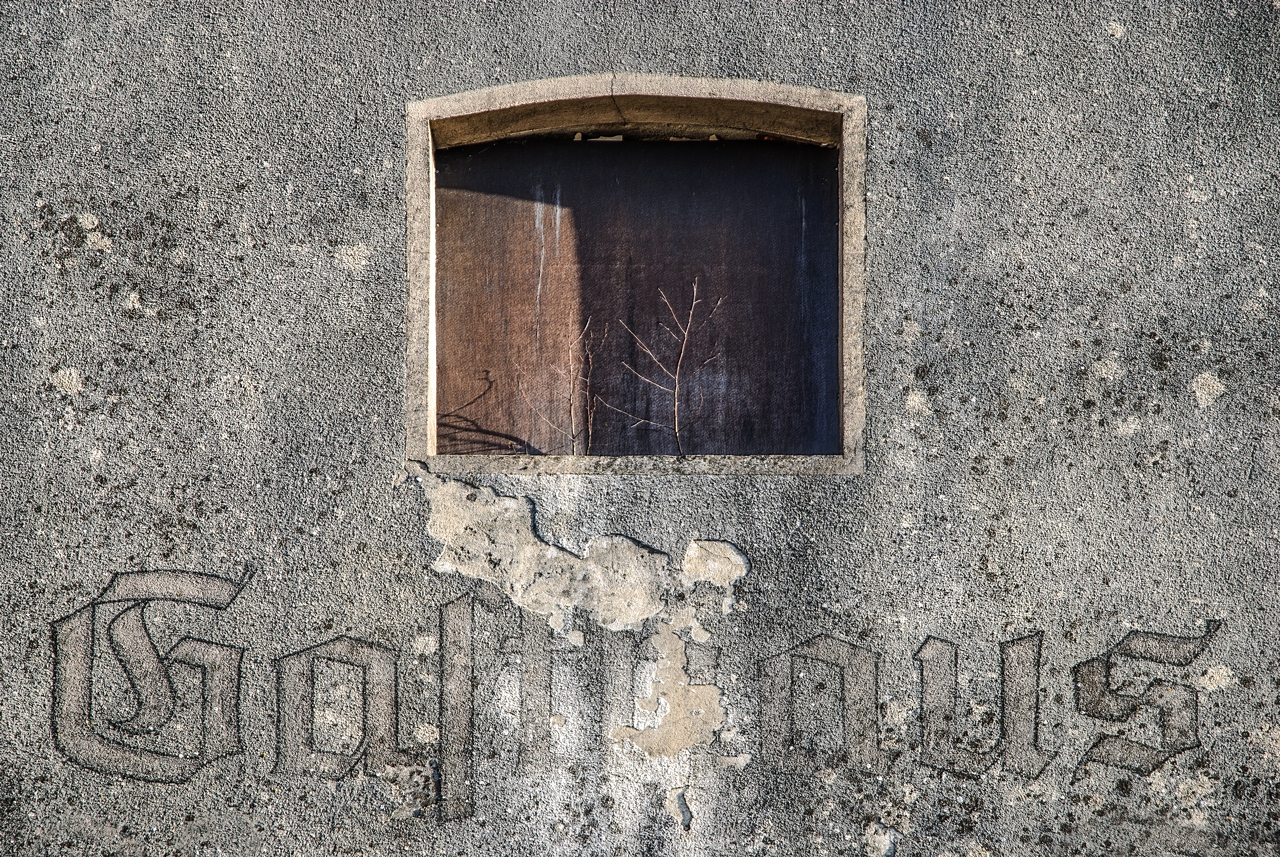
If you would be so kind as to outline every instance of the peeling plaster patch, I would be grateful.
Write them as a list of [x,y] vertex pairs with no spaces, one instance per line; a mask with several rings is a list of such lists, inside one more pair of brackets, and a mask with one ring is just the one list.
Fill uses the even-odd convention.
[[[704,581],[725,591],[721,603],[721,613],[729,615],[737,599],[733,596],[733,584],[750,572],[752,564],[741,551],[726,541],[691,541],[685,553],[685,561],[680,570],[680,583],[688,590]],[[697,619],[691,619],[694,629],[691,633],[696,642],[706,642],[710,634],[702,630]],[[708,637],[698,637],[701,632]]]
[[1108,30],[1111,36],[1117,40],[1125,36],[1126,32],[1126,29],[1123,25],[1116,21],[1110,21],[1108,24]]
[[[452,479],[422,478],[430,506],[428,533],[444,545],[432,571],[459,574],[493,583],[519,606],[547,618],[549,626],[564,633],[575,609],[582,609],[608,631],[638,629],[647,619],[660,618],[651,641],[659,654],[644,698],[636,699],[633,725],[613,730],[611,738],[632,743],[650,758],[669,758],[698,745],[709,746],[726,720],[719,686],[691,684],[684,641],[675,631],[686,629],[691,640],[703,644],[712,638],[691,605],[669,611],[665,597],[705,582],[726,591],[721,610],[728,614],[734,605],[733,585],[750,571],[749,559],[736,547],[723,541],[697,540],[690,543],[679,571],[673,568],[668,555],[616,534],[590,539],[581,556],[542,540],[534,531],[533,506],[526,498],[508,497]],[[583,645],[582,632],[572,629],[566,636],[573,645]],[[751,756],[740,756],[730,763],[744,765]],[[563,718],[553,718],[552,726],[563,725]]]
[[433,724],[424,722],[417,725],[413,730],[413,738],[419,743],[425,745],[433,745],[439,740],[439,728]]
[[749,560],[734,546],[724,541],[707,541],[697,540],[690,542],[684,558],[680,579],[686,588],[690,588],[700,581],[705,581],[724,589],[728,589],[739,579],[749,572]]
[[1194,394],[1200,408],[1204,409],[1211,405],[1225,392],[1226,388],[1214,373],[1206,371],[1196,376],[1188,385],[1188,390]]
[[1216,665],[1207,669],[1193,682],[1197,688],[1207,692],[1214,692],[1229,687],[1235,686],[1237,682],[1233,671],[1225,665]]
[[370,247],[360,244],[353,245],[343,245],[332,255],[339,267],[355,274],[362,274],[368,266],[373,252]]
[[717,729],[725,723],[726,715],[720,703],[720,689],[714,685],[691,685],[686,671],[687,661],[684,642],[674,633],[678,626],[670,622],[660,622],[658,633],[651,638],[659,656],[649,697],[636,701],[637,710],[656,715],[664,704],[668,711],[647,728],[619,727],[610,734],[612,739],[630,741],[650,756],[671,757],[696,745],[710,745]]
[[908,345],[913,344],[919,340],[922,334],[922,330],[919,324],[913,320],[908,320],[903,323],[902,337]]
[[666,555],[622,536],[602,536],[589,541],[582,557],[540,539],[533,531],[532,508],[527,499],[499,496],[490,488],[477,488],[453,480],[437,480],[425,485],[431,507],[428,528],[430,535],[445,544],[441,554],[431,568],[438,573],[455,573],[493,583],[519,606],[546,617],[552,628],[563,632],[568,615],[577,607],[588,611],[598,623],[612,631],[634,628],[663,609],[662,594],[669,582]]
[[687,627],[691,638],[698,643],[706,643],[710,638],[710,634],[700,623],[697,618],[695,609],[689,605],[673,614],[672,621],[676,628]]

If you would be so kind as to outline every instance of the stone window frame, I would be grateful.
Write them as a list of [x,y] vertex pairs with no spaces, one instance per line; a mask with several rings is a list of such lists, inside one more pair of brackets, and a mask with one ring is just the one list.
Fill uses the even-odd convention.
[[[866,104],[863,96],[742,79],[702,79],[640,74],[607,74],[541,80],[482,89],[407,104],[407,252],[406,457],[439,474],[556,474],[854,475],[863,473],[866,406],[863,324],[866,287],[865,214]],[[437,410],[435,334],[436,310],[435,149],[500,140],[576,132],[592,135],[740,139],[773,138],[839,148],[839,237],[841,453],[829,455],[739,455],[637,456],[436,454]]]

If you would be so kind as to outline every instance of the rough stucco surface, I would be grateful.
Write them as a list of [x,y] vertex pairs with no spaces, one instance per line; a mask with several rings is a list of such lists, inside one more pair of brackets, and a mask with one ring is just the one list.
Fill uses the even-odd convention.
[[[1030,854],[1275,854],[1280,840],[1280,388],[1280,6],[1271,0],[1083,5],[1068,11],[1000,3],[963,10],[916,3],[512,3],[172,5],[7,3],[0,7],[0,205],[4,630],[0,639],[0,852],[21,854],[464,853],[1003,855]],[[659,614],[611,631],[582,609],[545,634],[547,710],[528,723],[531,621],[495,586],[440,569],[429,476],[404,465],[405,103],[453,91],[558,75],[623,71],[752,78],[865,94],[868,104],[867,473],[856,477],[479,477],[472,482],[529,510],[527,539],[583,558],[604,543],[665,555]],[[54,746],[54,642],[86,628],[69,618],[98,598],[115,574],[166,569],[196,571],[244,583],[227,607],[150,601],[146,629],[161,656],[184,636],[242,648],[239,748],[172,784],[86,770]],[[315,734],[341,749],[361,690],[337,650],[398,675],[398,738],[346,774],[297,773],[280,761],[280,711],[297,709],[283,660],[338,638],[314,663]],[[764,663],[818,637],[877,654],[875,766],[841,754],[839,670],[807,649],[788,659],[787,733],[831,752],[815,767],[770,763]],[[1017,772],[1011,749],[974,775],[955,774],[997,743],[1017,671],[1003,670],[1000,644],[1041,633],[1036,746],[1053,756],[1037,776]],[[751,565],[747,575],[685,585],[676,566],[694,540],[732,544]],[[1082,668],[1111,652],[1110,691],[1145,700],[1113,722],[1082,712]],[[647,751],[624,730],[660,730],[665,683],[669,710],[703,704],[700,725],[673,755]],[[1151,774],[1086,760],[1104,734],[1170,750]],[[474,806],[434,802],[431,761],[462,758],[474,768]],[[925,675],[946,677],[948,644],[958,647],[954,718],[924,731]],[[120,665],[104,654],[93,665],[99,719],[132,711]],[[475,688],[468,721],[444,691]],[[170,665],[177,699],[200,674]],[[940,753],[936,735],[959,737],[970,756]],[[447,741],[465,719],[473,744]]]

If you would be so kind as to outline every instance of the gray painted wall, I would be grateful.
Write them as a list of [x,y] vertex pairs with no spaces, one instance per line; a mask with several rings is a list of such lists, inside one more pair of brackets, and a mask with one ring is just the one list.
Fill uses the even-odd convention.
[[[1280,655],[1277,651],[1277,489],[1280,484],[1280,218],[1280,6],[1271,0],[1211,4],[939,7],[920,3],[248,5],[5,4],[0,125],[3,287],[2,512],[6,633],[0,636],[0,850],[22,854],[476,853],[1275,854],[1280,835]],[[715,738],[665,760],[595,734],[621,646],[642,678],[659,668],[660,620],[606,632],[586,609],[552,643],[551,707],[567,718],[532,763],[519,764],[521,650],[508,643],[539,623],[463,573],[440,573],[438,484],[404,463],[405,103],[450,92],[551,76],[618,71],[750,78],[864,94],[868,100],[867,472],[858,477],[485,477],[475,482],[531,505],[536,537],[580,555],[595,538],[619,533],[680,563],[692,539],[729,542],[751,561],[724,616],[714,587],[657,583],[667,618],[692,605],[711,636],[704,646],[682,631],[691,682],[718,687],[727,720]],[[148,607],[149,634],[162,652],[184,635],[245,647],[239,699],[242,748],[176,784],[149,783],[79,767],[54,745],[52,623],[89,605],[115,573],[182,568],[249,582],[224,611],[160,600]],[[475,807],[472,817],[449,821],[392,775],[328,778],[277,771],[277,659],[346,633],[399,654],[401,742],[427,764],[439,684],[437,606],[475,591]],[[777,772],[766,760],[758,662],[826,633],[879,653],[879,744],[895,758],[880,775],[837,761],[815,772]],[[996,741],[1002,716],[999,643],[1041,631],[1039,742],[1057,756],[1034,778],[997,759],[978,777],[948,774],[920,743],[921,667],[912,657],[930,635],[959,645],[959,721],[980,751]],[[1208,619],[1225,623],[1186,666],[1116,655],[1112,689],[1137,696],[1153,677],[1191,691],[1193,739],[1170,743],[1150,695],[1132,718],[1112,723],[1082,713],[1074,667],[1109,651],[1131,630],[1197,637]],[[1082,761],[1101,733],[1173,749],[1152,774]],[[105,653],[94,661],[99,713],[131,708],[118,665]],[[834,744],[830,694],[790,716]],[[491,557],[519,535],[463,545]]]

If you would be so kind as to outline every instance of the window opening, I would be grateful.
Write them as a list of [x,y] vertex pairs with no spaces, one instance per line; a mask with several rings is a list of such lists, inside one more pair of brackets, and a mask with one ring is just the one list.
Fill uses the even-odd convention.
[[624,140],[603,143],[544,140],[490,143],[444,150],[436,155],[438,388],[438,452],[447,454],[692,455],[836,454],[840,452],[837,157],[833,148],[769,141],[636,142]]
[[542,81],[410,104],[408,454],[438,472],[801,472],[860,472],[863,413],[861,332],[863,99],[744,81],[696,81],[638,75]]

